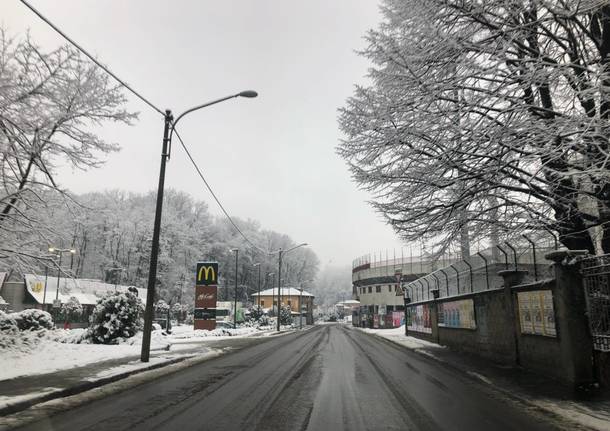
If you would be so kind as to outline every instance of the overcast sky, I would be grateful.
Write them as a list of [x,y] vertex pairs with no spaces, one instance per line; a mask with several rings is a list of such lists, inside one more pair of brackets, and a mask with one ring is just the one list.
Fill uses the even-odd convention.
[[[236,99],[193,113],[181,120],[179,130],[210,183],[232,215],[258,220],[263,227],[290,235],[297,242],[309,242],[324,264],[350,264],[353,258],[366,253],[401,247],[395,235],[366,202],[369,196],[355,187],[345,164],[334,152],[341,135],[337,123],[337,110],[352,92],[355,83],[363,83],[369,63],[354,52],[366,45],[363,36],[368,29],[376,27],[381,17],[375,0],[289,0],[158,1],[154,0],[107,1],[29,0],[40,11],[161,109],[171,108],[175,115],[190,107],[249,88],[258,91],[258,99]],[[140,112],[140,119],[133,127],[109,125],[100,134],[123,147],[119,153],[111,154],[102,168],[85,172],[64,169],[59,177],[62,185],[77,193],[116,188],[144,193],[157,187],[163,122],[161,116],[130,95],[130,108]],[[3,0],[2,24],[12,33],[22,34],[29,29],[35,42],[52,49],[63,40],[17,0]],[[220,213],[179,147],[175,145],[166,178],[166,187],[176,188],[208,202],[212,213]]]

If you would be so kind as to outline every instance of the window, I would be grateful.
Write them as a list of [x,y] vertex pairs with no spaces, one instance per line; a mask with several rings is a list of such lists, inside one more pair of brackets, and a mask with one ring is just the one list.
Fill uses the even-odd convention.
[[265,303],[265,301],[263,300],[261,300],[261,307],[263,307]]
[[392,292],[392,285],[388,285],[388,291],[391,292]]
[[381,292],[381,286],[376,286],[376,292],[379,293]]
[[368,293],[372,293],[372,286],[368,286]]

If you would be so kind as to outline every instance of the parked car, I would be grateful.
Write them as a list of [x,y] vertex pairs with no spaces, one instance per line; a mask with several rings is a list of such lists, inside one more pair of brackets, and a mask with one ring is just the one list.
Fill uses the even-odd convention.
[[216,324],[216,328],[219,329],[233,329],[234,327],[233,323],[230,323],[226,321],[217,321]]

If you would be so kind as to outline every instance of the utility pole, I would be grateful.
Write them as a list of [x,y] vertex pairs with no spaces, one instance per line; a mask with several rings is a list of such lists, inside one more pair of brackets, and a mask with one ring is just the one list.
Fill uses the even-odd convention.
[[232,249],[235,253],[235,283],[234,304],[234,329],[236,329],[237,305],[237,301],[238,279],[238,254],[239,250],[237,249]]
[[144,318],[144,323],[141,354],[141,362],[148,362],[150,357],[150,343],[153,317],[155,293],[160,233],[164,188],[166,165],[167,160],[169,156],[168,148],[170,127],[173,120],[171,110],[166,110],[164,118],[164,133],[162,145],[161,161],[156,206],[151,253],[147,291],[147,297]]
[[42,309],[44,310],[46,299],[47,288],[48,276],[48,265],[49,264],[45,263],[45,280],[43,298]]
[[280,331],[281,309],[281,279],[282,259],[282,255],[283,251],[281,247],[279,250],[279,257],[278,278],[278,305],[277,326],[277,331]]
[[261,283],[261,264],[259,263],[257,264],[258,268],[258,306],[260,309],[260,301]]
[[302,298],[303,288],[301,284],[300,288],[299,305],[299,315],[300,329],[302,329],[302,311],[303,307],[302,302]]
[[270,276],[272,276],[271,283],[270,282],[271,287],[272,295],[271,312],[273,312],[274,296],[274,275],[276,275],[272,272],[266,274],[266,278],[265,283],[266,281],[266,286],[269,286],[268,280]]

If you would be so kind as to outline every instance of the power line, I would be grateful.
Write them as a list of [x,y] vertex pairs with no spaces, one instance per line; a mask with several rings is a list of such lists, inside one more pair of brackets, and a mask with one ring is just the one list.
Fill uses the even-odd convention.
[[85,55],[93,62],[111,76],[122,85],[137,97],[157,112],[164,116],[164,112],[130,86],[97,60],[82,47],[69,37],[25,0],[20,0],[20,1],[53,29]]
[[[86,56],[99,67],[111,76],[133,94],[160,114],[165,116],[165,113],[151,102],[130,86],[116,75],[108,68],[102,64],[77,43],[68,36],[25,0],[20,0],[21,2],[58,33]],[[194,160],[176,129],[173,129],[188,157],[203,181],[206,187],[227,218],[235,229],[244,239],[247,242],[255,248],[263,253],[268,254],[268,252],[259,247],[250,240],[241,230],[233,220],[224,207],[206,180],[198,166]]]
[[197,164],[191,155],[183,140],[180,135],[176,129],[174,129],[174,133],[178,138],[180,142],[182,147],[208,190],[226,217],[232,225],[245,241],[259,251],[265,254],[269,254],[269,252],[263,249],[258,246],[247,237],[237,225],[232,218],[228,213],[205,178]]

